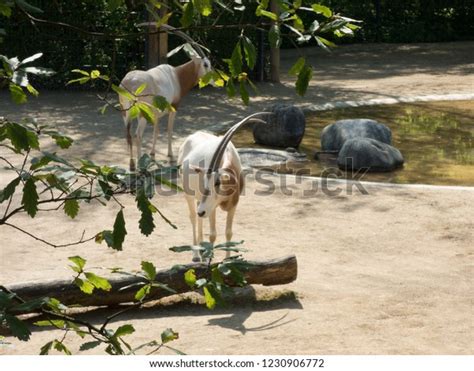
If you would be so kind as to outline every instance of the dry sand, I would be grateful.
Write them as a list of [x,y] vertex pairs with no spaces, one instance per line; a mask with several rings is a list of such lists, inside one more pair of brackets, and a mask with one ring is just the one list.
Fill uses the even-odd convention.
[[[236,216],[234,234],[236,240],[245,239],[249,259],[269,259],[295,253],[299,265],[298,280],[284,287],[256,291],[264,300],[212,311],[196,305],[153,307],[134,312],[113,323],[113,329],[124,323],[132,323],[138,331],[128,338],[133,345],[157,338],[163,329],[171,326],[181,337],[172,345],[189,354],[472,354],[474,346],[473,329],[473,255],[472,242],[474,189],[396,187],[370,186],[366,196],[352,188],[352,194],[339,184],[332,184],[330,188],[341,187],[341,194],[332,197],[320,191],[305,196],[302,191],[312,188],[312,180],[296,182],[294,178],[269,176],[276,184],[286,183],[293,195],[285,195],[278,191],[266,197],[255,193],[267,187],[250,178]],[[254,111],[271,101],[282,99],[299,104],[322,103],[335,100],[447,93],[473,93],[472,60],[468,55],[474,43],[453,43],[387,47],[377,45],[342,47],[332,55],[315,54],[316,78],[305,100],[293,97],[286,79],[283,85],[261,84],[263,98],[245,110]],[[122,196],[129,232],[124,252],[116,252],[94,243],[55,250],[5,227],[0,230],[0,282],[4,284],[45,279],[68,278],[67,256],[81,255],[100,273],[102,267],[138,268],[142,260],[151,260],[161,269],[190,260],[190,256],[170,253],[167,247],[189,243],[191,235],[186,206],[181,195],[156,197],[155,204],[179,227],[176,231],[158,219],[156,232],[148,238],[140,236],[136,223],[138,212],[131,199]],[[44,122],[54,122],[77,140],[70,156],[88,157],[99,162],[126,164],[127,158],[120,120],[115,114],[97,116],[94,110],[99,104],[91,94],[46,92],[20,110],[1,95],[0,114],[10,117],[32,114]],[[83,205],[82,212],[73,222],[60,212],[37,219],[19,216],[13,222],[52,241],[76,239],[85,228],[88,235],[111,226],[117,209]],[[176,148],[185,135],[197,129],[241,116],[244,109],[217,91],[194,91],[187,99],[177,120]],[[60,332],[34,329],[31,341],[26,343],[7,337],[9,345],[0,347],[0,354],[38,354],[41,344],[60,336]],[[86,316],[98,324],[108,312],[101,309]],[[76,354],[81,341],[71,335],[67,343]],[[294,290],[297,298],[278,298],[281,290]],[[0,188],[6,184],[11,175],[1,170]],[[164,154],[165,145],[160,141],[160,153]],[[220,241],[223,227],[221,222],[218,227]]]

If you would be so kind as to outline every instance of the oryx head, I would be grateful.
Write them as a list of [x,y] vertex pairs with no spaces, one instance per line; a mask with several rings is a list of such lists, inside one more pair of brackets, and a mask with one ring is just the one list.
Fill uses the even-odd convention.
[[211,211],[219,205],[223,198],[232,197],[236,192],[241,193],[239,187],[241,174],[236,174],[236,169],[231,168],[223,168],[221,167],[224,154],[232,137],[239,128],[250,121],[264,123],[266,122],[255,117],[261,115],[270,115],[273,113],[263,112],[259,112],[248,116],[230,128],[222,138],[213,155],[208,168],[206,169],[199,167],[192,167],[192,170],[199,174],[201,178],[200,182],[201,186],[202,198],[198,206],[197,213],[199,217],[208,217]]

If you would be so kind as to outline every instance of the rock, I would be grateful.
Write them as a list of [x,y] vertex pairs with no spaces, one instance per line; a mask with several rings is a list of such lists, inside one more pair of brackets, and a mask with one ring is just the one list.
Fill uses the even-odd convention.
[[247,167],[273,169],[275,170],[284,167],[289,167],[288,165],[290,164],[306,162],[307,158],[305,154],[297,152],[292,153],[287,151],[267,149],[253,148],[239,148],[238,151],[242,164]]
[[253,128],[253,134],[255,142],[259,144],[283,148],[292,147],[297,148],[302,140],[305,130],[305,117],[302,110],[295,106],[280,104],[276,104],[269,110],[275,114],[274,116],[269,116],[267,120],[267,124],[255,124]]
[[367,169],[370,171],[391,171],[401,166],[404,162],[403,156],[398,149],[390,145],[371,138],[355,138],[346,140],[339,153],[337,161],[338,167],[344,170],[350,170]]
[[392,140],[391,130],[385,125],[374,120],[366,119],[349,119],[338,121],[325,127],[321,134],[321,143],[322,151],[339,151],[347,140],[354,138],[369,138],[374,139],[386,144],[391,145],[391,138]]

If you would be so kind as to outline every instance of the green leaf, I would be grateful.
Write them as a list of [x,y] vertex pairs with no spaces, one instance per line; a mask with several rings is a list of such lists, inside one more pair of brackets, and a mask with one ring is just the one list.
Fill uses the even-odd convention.
[[138,102],[134,105],[139,109],[141,115],[150,123],[153,124],[155,120],[155,115],[150,105],[144,102]]
[[239,75],[242,71],[242,56],[240,39],[235,46],[231,56],[229,68],[232,75],[233,76]]
[[67,85],[73,84],[74,83],[78,83],[82,85],[89,81],[90,79],[90,77],[84,77],[80,78],[74,79],[68,81],[66,84]]
[[163,112],[166,110],[173,112],[175,111],[175,108],[167,101],[165,97],[161,96],[158,95],[153,98],[153,106],[162,112]]
[[327,7],[320,4],[312,4],[311,6],[312,8],[315,13],[322,14],[324,17],[329,18],[332,16],[332,12],[330,8]]
[[189,269],[191,270],[186,271],[184,275],[184,278],[186,283],[190,288],[194,288],[197,279],[196,277],[195,270],[193,269]]
[[75,285],[79,287],[81,291],[87,294],[92,294],[94,290],[94,285],[88,281],[85,281],[79,278],[75,278],[74,281]]
[[79,211],[80,205],[79,207],[79,202],[75,199],[67,199],[64,204],[64,211],[66,215],[73,219],[76,217]]
[[268,18],[274,21],[276,21],[278,20],[278,16],[274,13],[266,10],[257,8],[256,15],[260,17],[261,16],[267,17]]
[[24,0],[15,0],[15,1],[17,5],[30,13],[43,13],[43,10],[30,4]]
[[125,325],[120,326],[115,332],[113,336],[116,338],[117,338],[131,334],[135,332],[135,330],[133,326],[129,324],[125,324]]
[[207,17],[212,13],[212,1],[210,0],[193,0],[194,6],[195,6],[197,11],[204,16]]
[[123,243],[125,239],[127,232],[125,225],[125,220],[123,214],[123,210],[121,209],[117,214],[113,227],[112,238],[113,236],[113,248],[120,251],[122,250]]
[[315,36],[315,38],[319,46],[326,50],[329,50],[328,47],[337,47],[337,45],[330,41],[320,36]]
[[152,212],[149,206],[150,203],[143,190],[139,190],[137,193],[136,200],[138,209],[141,211],[141,216],[139,220],[139,226],[141,233],[147,236],[151,234],[155,228],[155,224],[154,224]]
[[28,137],[28,130],[23,126],[16,123],[9,122],[2,128],[5,128],[6,136],[10,141],[15,149],[16,153],[21,153],[22,150],[28,150],[30,149]]
[[141,267],[147,279],[151,281],[155,280],[156,274],[156,268],[153,263],[146,261],[142,261],[141,263]]
[[168,249],[171,251],[179,253],[184,252],[188,252],[193,250],[193,246],[189,245],[184,245],[180,246],[174,246]]
[[1,203],[9,199],[14,193],[16,188],[20,182],[21,178],[19,177],[13,180],[2,190],[0,190],[0,203]]
[[73,139],[70,137],[58,134],[56,134],[52,135],[52,137],[55,141],[58,146],[62,149],[66,149],[70,147],[73,142]]
[[293,76],[297,76],[305,65],[306,63],[306,61],[304,57],[300,57],[290,69],[288,73],[288,74]]
[[296,91],[298,95],[303,96],[304,96],[307,90],[310,81],[312,77],[312,67],[305,64],[305,65],[301,70],[298,76],[296,83]]
[[68,261],[69,260],[74,263],[77,268],[77,271],[75,268],[74,272],[75,271],[78,273],[82,272],[87,260],[79,256],[71,256],[73,257],[68,257]]
[[135,96],[139,96],[146,88],[147,87],[147,83],[145,83],[141,84],[135,91],[134,94]]
[[244,81],[240,81],[240,92],[241,98],[245,105],[248,105],[249,101],[249,94],[246,88],[245,83]]
[[81,344],[79,351],[84,351],[95,348],[96,347],[100,345],[102,343],[99,341],[92,341]]
[[90,74],[87,72],[83,70],[77,69],[75,69],[70,72],[73,72],[78,73],[83,75],[87,77],[90,77]]
[[137,291],[135,295],[135,299],[138,301],[140,301],[144,298],[150,293],[151,289],[152,286],[150,284],[146,284]]
[[18,312],[29,312],[40,308],[45,304],[48,302],[49,298],[45,297],[40,297],[42,298],[34,299],[30,300],[15,306],[14,310]]
[[242,39],[246,62],[249,69],[253,69],[255,65],[256,61],[256,49],[254,45],[250,39],[248,37],[244,36]]
[[9,314],[5,314],[4,317],[8,327],[10,328],[12,335],[20,340],[24,341],[28,341],[30,338],[31,333],[26,324],[25,323],[14,316]]
[[30,73],[35,75],[39,75],[50,76],[56,73],[54,70],[48,68],[40,67],[27,67],[23,69],[26,73]]
[[108,8],[110,11],[114,11],[120,7],[123,3],[123,0],[107,0],[107,4]]
[[176,332],[175,332],[170,328],[167,329],[161,333],[161,340],[163,344],[176,340],[179,338],[179,334]]
[[85,272],[84,274],[88,280],[95,288],[100,289],[106,291],[110,291],[112,287],[109,281],[105,278],[98,276],[95,274],[91,272]]
[[112,84],[111,88],[118,94],[126,98],[131,101],[134,101],[135,98],[134,97],[131,93],[122,87]]
[[34,325],[37,326],[42,327],[51,326],[59,328],[63,328],[65,324],[64,320],[56,320],[50,319],[52,320],[45,320],[34,322]]
[[53,347],[58,351],[66,354],[67,355],[72,355],[72,354],[68,348],[61,342],[57,340],[54,340],[53,343]]
[[34,218],[38,210],[38,203],[39,197],[37,192],[35,183],[32,177],[29,177],[26,181],[23,190],[23,195],[21,203],[27,213],[30,217]]
[[36,97],[39,95],[39,92],[30,84],[29,83],[26,87],[29,93]]
[[95,79],[99,78],[101,74],[99,70],[92,70],[90,74],[91,79]]
[[279,48],[281,45],[281,41],[282,43],[280,28],[278,24],[273,24],[275,25],[272,25],[269,31],[268,37],[270,44],[271,48]]
[[191,1],[184,5],[183,14],[180,20],[181,25],[185,28],[190,27],[193,21],[194,12],[194,8],[193,1],[192,3]]
[[232,98],[233,96],[234,98],[236,94],[236,90],[235,85],[233,81],[233,79],[229,79],[226,86],[226,91],[228,96]]
[[48,355],[50,350],[51,350],[53,345],[53,341],[51,341],[43,345],[40,349],[40,355]]
[[214,309],[216,305],[216,300],[211,293],[207,286],[205,286],[203,290],[204,292],[205,302],[208,309]]
[[17,104],[21,104],[26,103],[27,99],[27,97],[21,86],[19,86],[13,83],[10,83],[9,86],[10,94],[13,101]]

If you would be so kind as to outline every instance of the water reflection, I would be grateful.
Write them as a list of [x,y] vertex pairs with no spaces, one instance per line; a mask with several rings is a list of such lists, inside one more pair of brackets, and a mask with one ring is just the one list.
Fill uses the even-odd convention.
[[[393,172],[387,173],[370,173],[365,175],[363,180],[399,183],[438,184],[447,185],[463,185],[474,186],[474,163],[473,148],[474,126],[474,101],[447,101],[439,102],[361,107],[320,112],[307,118],[307,124],[305,136],[299,150],[306,152],[309,158],[313,158],[314,152],[320,149],[320,133],[325,126],[339,119],[354,118],[371,118],[386,124],[392,130],[393,138],[393,145],[401,151],[405,158],[405,163],[404,167]],[[313,175],[320,176],[328,168],[335,168],[335,156],[322,156],[319,161],[312,160],[307,166]],[[233,141],[238,147],[256,147],[250,128],[236,134]],[[340,171],[340,177],[350,177],[350,175]]]

